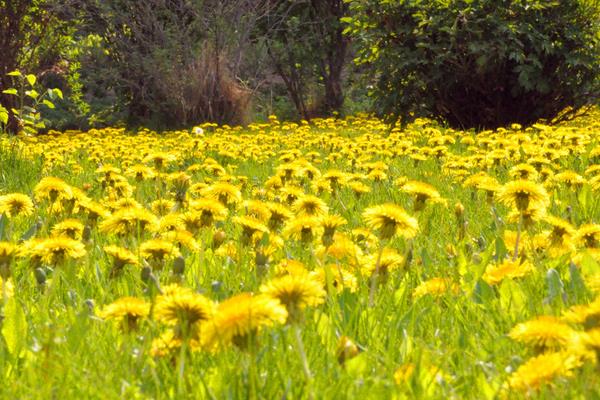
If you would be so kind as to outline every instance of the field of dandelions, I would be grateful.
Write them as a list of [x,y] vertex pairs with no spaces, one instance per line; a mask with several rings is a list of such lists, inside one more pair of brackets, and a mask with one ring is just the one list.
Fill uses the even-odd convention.
[[600,112],[557,126],[537,125],[476,133],[446,129],[423,119],[399,130],[364,116],[299,124],[271,121],[242,128],[206,124],[190,130],[161,133],[118,129],[56,132],[35,137],[0,137],[0,398],[191,399],[266,399],[553,398],[597,398],[600,394],[600,182]]

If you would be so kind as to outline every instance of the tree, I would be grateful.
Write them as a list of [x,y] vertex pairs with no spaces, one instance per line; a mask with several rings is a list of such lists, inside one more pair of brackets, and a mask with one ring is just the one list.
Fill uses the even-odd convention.
[[[260,34],[264,36],[268,56],[276,73],[283,81],[290,98],[299,114],[307,120],[313,115],[327,115],[340,110],[344,102],[343,81],[343,74],[347,59],[349,44],[349,38],[343,35],[343,26],[340,20],[348,13],[348,3],[342,0],[279,0],[271,2],[271,9],[260,21]],[[307,102],[310,89],[315,86],[321,89],[316,102],[311,107]]]
[[[7,75],[16,70],[22,70],[41,77],[53,67],[72,29],[62,17],[63,11],[69,6],[68,1],[36,0],[0,0],[0,63],[0,104],[9,109],[17,107],[17,98],[12,95],[1,93],[1,91],[14,86],[14,77]],[[16,133],[21,127],[19,122],[11,112],[6,128],[8,132]]]
[[392,121],[406,121],[419,116],[433,116],[461,128],[493,128],[515,122],[529,124],[541,119],[565,119],[599,100],[600,81],[600,8],[596,0],[527,1],[523,0],[467,0],[435,1],[409,0],[403,1],[362,0],[352,2],[352,18],[346,19],[347,30],[357,41],[359,63],[368,64],[373,70],[375,107],[378,113]]

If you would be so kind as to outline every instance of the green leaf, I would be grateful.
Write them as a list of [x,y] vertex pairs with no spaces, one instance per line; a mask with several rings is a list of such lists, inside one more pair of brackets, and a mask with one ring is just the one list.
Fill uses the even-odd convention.
[[564,289],[564,285],[561,279],[560,275],[556,269],[552,268],[547,271],[546,275],[546,279],[548,287],[548,295],[547,302],[552,303],[556,299],[562,300],[563,295],[565,294]]
[[17,70],[10,72],[6,75],[11,76],[22,76],[21,72]]
[[21,357],[26,347],[27,329],[27,323],[25,315],[21,306],[13,296],[7,302],[4,308],[4,320],[2,326],[2,335],[6,343],[9,353],[14,357]]
[[44,99],[42,103],[48,107],[48,108],[53,109],[55,108],[54,104],[50,101],[46,99]]
[[9,88],[2,91],[3,94],[16,95],[18,94],[17,90],[13,88]]
[[26,96],[27,96],[33,99],[37,99],[39,97],[39,93],[35,90],[30,90],[25,92]]
[[367,357],[367,353],[361,353],[355,357],[351,359],[346,361],[345,365],[347,373],[351,376],[356,379],[361,377],[368,371],[369,365],[369,361]]
[[510,313],[516,318],[518,313],[523,310],[526,303],[526,296],[521,287],[520,284],[511,279],[505,279],[501,284],[499,289],[500,299],[500,305],[505,312]]
[[55,89],[52,89],[52,91],[54,94],[56,96],[61,99],[63,99],[63,94],[61,90],[57,88],[53,88]]
[[3,240],[4,232],[6,225],[7,220],[8,220],[7,216],[3,213],[1,214],[0,215],[0,240]]
[[8,117],[9,117],[8,113],[4,111],[0,111],[0,122],[3,124],[7,124],[8,122]]
[[36,82],[36,76],[31,74],[26,75],[27,82],[32,86],[34,86]]

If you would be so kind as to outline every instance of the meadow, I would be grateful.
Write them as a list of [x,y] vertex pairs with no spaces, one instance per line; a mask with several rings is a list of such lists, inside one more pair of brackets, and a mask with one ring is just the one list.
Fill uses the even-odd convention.
[[243,128],[205,124],[190,130],[157,133],[147,130],[128,132],[120,128],[58,132],[36,136],[0,137],[0,358],[0,398],[54,398],[140,399],[153,398],[268,399],[549,398],[600,398],[600,195],[600,114],[597,109],[586,116],[555,126],[536,124],[476,133],[445,128],[422,118],[400,130],[365,115],[300,123],[280,122],[275,118]]

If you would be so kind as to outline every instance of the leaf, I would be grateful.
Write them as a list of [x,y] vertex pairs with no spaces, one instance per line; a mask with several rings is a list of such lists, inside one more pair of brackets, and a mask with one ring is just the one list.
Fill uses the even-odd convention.
[[27,323],[25,315],[21,306],[17,302],[15,298],[11,297],[7,302],[4,308],[4,320],[2,326],[2,335],[6,343],[9,353],[14,357],[20,357],[25,349],[26,345],[27,329]]
[[17,70],[10,72],[6,75],[11,76],[22,76],[21,72]]
[[547,271],[546,275],[546,279],[548,287],[548,297],[546,300],[548,303],[552,303],[555,299],[560,298],[558,299],[564,300],[562,298],[565,294],[564,289],[564,285],[557,270],[552,268]]
[[492,287],[483,280],[479,279],[476,284],[473,293],[474,301],[481,304],[485,304],[488,303],[495,298],[495,293]]
[[515,318],[518,312],[523,311],[526,300],[526,296],[521,287],[520,284],[511,279],[505,279],[501,284],[499,289],[500,299],[500,305],[505,312],[513,314]]
[[0,111],[0,122],[3,124],[7,124],[8,122],[8,117],[9,117],[8,113],[4,111]]
[[46,99],[44,99],[42,103],[48,107],[48,108],[53,109],[55,108],[54,104],[50,101]]
[[3,94],[16,95],[18,94],[17,90],[13,88],[9,88],[2,91]]
[[33,99],[37,99],[39,97],[39,93],[35,90],[32,89],[25,92],[25,95]]
[[22,236],[20,240],[22,241],[26,241],[33,237],[41,227],[42,225],[40,221],[38,221],[29,228]]
[[56,96],[61,99],[63,99],[63,94],[61,90],[57,88],[53,88],[55,89],[52,89],[52,91],[54,94]]
[[7,217],[3,212],[1,215],[0,213],[0,240],[2,240],[3,239],[5,227],[6,227]]
[[345,364],[345,368],[349,375],[356,379],[362,377],[368,370],[369,364],[367,354],[363,352],[353,358],[346,361]]
[[29,75],[26,75],[26,78],[29,83],[32,87],[35,85],[36,81],[36,76],[31,74],[27,74]]
[[600,264],[590,255],[586,252],[581,258],[580,264],[579,266],[581,270],[581,274],[586,277],[597,274],[600,274]]

